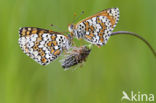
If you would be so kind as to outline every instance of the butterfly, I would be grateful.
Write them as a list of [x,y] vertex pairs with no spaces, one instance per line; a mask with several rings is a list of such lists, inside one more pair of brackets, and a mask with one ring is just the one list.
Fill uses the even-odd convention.
[[64,69],[67,69],[76,65],[79,64],[84,63],[82,62],[86,61],[86,59],[90,53],[91,51],[91,46],[90,45],[88,46],[74,47],[72,47],[72,50],[67,52],[67,54],[63,60],[61,60],[62,66]]
[[37,62],[42,65],[46,65],[50,63],[50,62],[54,60],[61,54],[63,50],[67,50],[70,49],[71,45],[71,40],[70,36],[66,36],[58,32],[56,32],[49,30],[33,27],[22,27],[24,28],[20,28],[19,33],[19,39],[18,41],[21,48],[24,52],[27,55],[33,59]]
[[94,15],[86,18],[82,20],[76,24],[70,24],[68,27],[69,32],[77,38],[79,39],[82,38],[88,42],[92,44],[94,44],[100,47],[101,46],[107,43],[108,40],[111,35],[112,32],[118,22],[119,18],[119,9],[117,8],[109,8],[111,9],[107,9],[97,13]]

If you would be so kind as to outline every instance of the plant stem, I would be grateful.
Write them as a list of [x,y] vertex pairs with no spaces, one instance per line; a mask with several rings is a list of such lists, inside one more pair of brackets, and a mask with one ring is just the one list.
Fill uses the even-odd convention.
[[150,49],[156,58],[156,52],[150,44],[149,42],[139,35],[135,33],[126,31],[116,31],[118,32],[114,32],[110,35],[112,36],[121,34],[134,36],[138,38],[144,42]]

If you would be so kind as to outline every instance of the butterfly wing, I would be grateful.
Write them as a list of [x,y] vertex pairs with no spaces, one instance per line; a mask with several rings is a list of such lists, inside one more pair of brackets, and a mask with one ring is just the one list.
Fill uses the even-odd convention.
[[68,39],[63,35],[61,33],[55,32],[48,30],[39,28],[31,27],[24,27],[19,30],[20,37],[19,40],[19,44],[21,48],[24,52],[27,55],[33,59],[37,62],[42,65],[46,65],[50,63],[52,61],[56,59],[61,53],[63,48],[62,48],[65,44],[64,42]]
[[83,38],[87,41],[93,44],[99,45],[100,46],[106,44],[108,39],[109,39],[110,35],[111,34],[119,19],[119,9],[117,8],[110,8],[112,9],[107,9],[100,12],[83,20],[78,23],[77,23],[75,27],[78,34],[82,35]]

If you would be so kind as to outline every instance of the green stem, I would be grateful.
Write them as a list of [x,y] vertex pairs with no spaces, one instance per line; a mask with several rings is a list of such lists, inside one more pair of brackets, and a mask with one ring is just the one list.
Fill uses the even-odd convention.
[[110,35],[112,36],[121,34],[134,36],[138,38],[144,42],[150,49],[156,58],[156,52],[150,44],[149,42],[139,35],[135,33],[126,31],[116,31],[118,32],[114,32]]

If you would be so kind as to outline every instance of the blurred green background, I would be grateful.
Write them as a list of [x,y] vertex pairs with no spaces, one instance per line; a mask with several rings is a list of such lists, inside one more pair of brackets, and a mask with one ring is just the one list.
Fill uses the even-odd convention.
[[[107,45],[100,48],[94,46],[91,53],[83,67],[74,71],[72,70],[64,71],[59,63],[59,59],[47,66],[42,66],[38,64],[23,53],[18,44],[18,37],[19,39],[18,29],[25,26],[45,28],[48,29],[52,29],[56,31],[67,31],[67,25],[73,21],[74,13],[80,14],[79,13],[84,10],[86,12],[76,22],[95,13],[107,8],[118,7],[120,10],[120,19],[114,31],[124,30],[138,33],[150,42],[152,46],[156,49],[156,10],[156,0],[0,0],[0,50],[1,57],[0,62],[0,103],[121,103],[122,91],[126,91],[129,95],[132,90],[137,93],[139,91],[142,93],[151,93],[156,95],[156,60],[150,50],[142,41],[131,36],[121,35],[111,37]],[[55,25],[59,28],[49,27],[50,23]],[[126,103],[129,101],[122,101]]]

